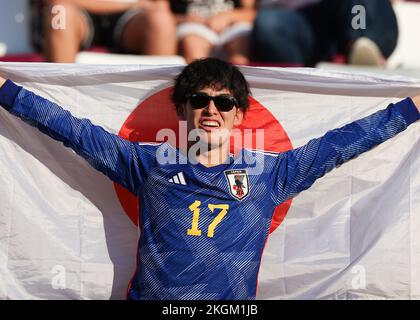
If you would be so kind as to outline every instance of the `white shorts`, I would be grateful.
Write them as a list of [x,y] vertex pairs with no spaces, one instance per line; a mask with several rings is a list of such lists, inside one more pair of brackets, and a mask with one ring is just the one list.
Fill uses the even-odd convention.
[[243,22],[237,23],[230,26],[221,33],[219,34],[214,31],[205,25],[198,23],[187,23],[189,22],[178,25],[177,30],[177,38],[180,40],[188,35],[196,35],[200,36],[210,42],[213,46],[217,47],[221,47],[231,41],[240,37],[248,36],[251,32],[253,27],[253,23]]

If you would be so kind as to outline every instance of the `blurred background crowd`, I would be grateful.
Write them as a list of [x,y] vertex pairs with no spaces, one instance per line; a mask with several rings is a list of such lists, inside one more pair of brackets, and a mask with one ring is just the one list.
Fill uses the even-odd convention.
[[382,67],[399,67],[403,65],[415,68],[418,59],[414,57],[420,43],[417,33],[420,28],[420,0],[396,0],[18,0],[12,1],[0,0],[0,61],[63,62],[158,63],[188,63],[195,59],[210,56],[216,56],[241,65],[286,66],[315,66],[321,62]]

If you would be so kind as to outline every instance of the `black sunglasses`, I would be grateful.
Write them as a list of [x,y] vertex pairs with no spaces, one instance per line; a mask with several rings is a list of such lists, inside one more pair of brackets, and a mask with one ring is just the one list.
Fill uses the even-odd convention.
[[197,92],[192,94],[187,97],[193,109],[199,109],[207,107],[212,100],[219,112],[227,112],[233,109],[233,107],[238,105],[237,101],[234,97],[227,94],[223,94],[215,96],[211,96],[205,93],[201,92]]

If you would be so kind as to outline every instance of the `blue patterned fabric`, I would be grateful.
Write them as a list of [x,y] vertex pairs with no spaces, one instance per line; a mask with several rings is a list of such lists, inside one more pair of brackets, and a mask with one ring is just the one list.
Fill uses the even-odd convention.
[[[255,299],[258,273],[263,249],[269,230],[274,208],[309,187],[327,172],[397,134],[419,118],[419,112],[410,98],[403,100],[367,117],[326,133],[323,137],[311,140],[304,146],[287,152],[276,154],[243,149],[237,157],[231,157],[228,162],[211,168],[189,163],[183,153],[167,144],[146,144],[129,142],[94,125],[89,120],[76,118],[59,106],[22,88],[15,86],[10,80],[0,91],[0,104],[11,112],[55,139],[62,142],[87,160],[91,165],[141,198],[139,253],[138,268],[128,290],[128,299]],[[157,159],[170,159],[169,155],[173,155],[172,161],[165,163]]]

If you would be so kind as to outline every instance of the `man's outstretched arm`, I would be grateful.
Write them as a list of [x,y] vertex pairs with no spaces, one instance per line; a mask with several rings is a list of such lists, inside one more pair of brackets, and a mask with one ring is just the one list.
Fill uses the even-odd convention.
[[318,179],[334,168],[385,141],[403,131],[411,124],[420,119],[420,95],[412,98],[407,98],[395,104],[391,104],[386,108],[362,119],[355,121],[340,128],[329,131],[322,137],[310,140],[306,145],[281,154],[277,157],[276,171],[274,186],[274,193],[275,203],[279,204],[286,200],[307,189]]
[[36,127],[54,139],[62,142],[66,146],[71,148],[89,162],[92,166],[106,175],[112,180],[120,184],[135,194],[139,193],[140,187],[146,175],[147,165],[151,163],[152,152],[143,152],[138,144],[127,141],[106,131],[102,127],[93,125],[89,120],[76,118],[69,111],[65,110],[56,104],[16,85],[0,77],[0,105],[29,124]]

